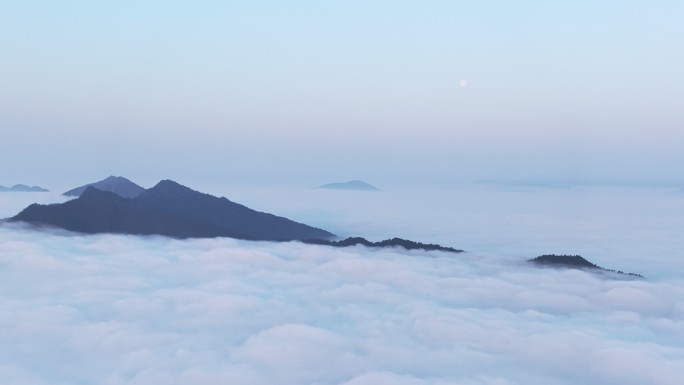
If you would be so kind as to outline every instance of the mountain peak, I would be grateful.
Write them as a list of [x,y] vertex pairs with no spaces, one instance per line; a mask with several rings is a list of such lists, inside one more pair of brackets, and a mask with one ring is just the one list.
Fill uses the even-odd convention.
[[578,255],[565,255],[545,254],[547,255],[542,255],[528,261],[530,262],[542,265],[554,265],[570,267],[585,268],[601,269],[600,267],[590,262],[584,258]]
[[169,179],[165,179],[160,181],[154,186],[146,191],[140,195],[147,196],[159,194],[171,194],[185,197],[196,194],[199,195],[206,195],[201,193],[179,183]]
[[184,186],[177,182],[169,179],[164,179],[157,183],[153,188],[180,188],[184,188],[189,189],[188,187]]
[[108,182],[126,182],[124,181],[130,182],[130,180],[120,176],[113,176],[113,175],[104,179],[103,182],[105,181]]
[[612,269],[607,269],[597,265],[578,255],[567,255],[545,254],[529,260],[528,262],[539,265],[545,266],[566,268],[585,269],[592,271],[616,273],[625,276],[643,278],[642,274],[628,273],[621,271],[616,271]]
[[345,182],[331,183],[322,185],[317,188],[324,189],[347,190],[370,191],[378,191],[378,188],[366,182],[359,180],[352,180]]
[[91,183],[75,188],[64,193],[63,195],[70,196],[79,196],[89,187],[93,187],[100,190],[114,193],[125,198],[132,198],[138,196],[146,189],[121,176],[110,176],[98,182]]
[[115,196],[119,196],[115,194],[114,193],[98,189],[92,186],[87,186],[85,190],[80,194],[79,199],[88,199],[92,197],[109,196],[113,195]]

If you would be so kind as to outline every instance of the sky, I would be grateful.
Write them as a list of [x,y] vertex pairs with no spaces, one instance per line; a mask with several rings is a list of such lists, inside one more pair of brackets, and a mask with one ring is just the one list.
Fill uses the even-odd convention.
[[163,178],[193,181],[227,180],[247,183],[316,184],[360,178],[372,182],[445,182],[491,180],[542,180],[560,182],[684,184],[680,165],[684,163],[684,115],[681,108],[684,97],[684,6],[681,1],[384,1],[93,1],[1,0],[0,5],[0,126],[2,130],[2,184],[28,183],[65,188],[119,174],[149,185]]

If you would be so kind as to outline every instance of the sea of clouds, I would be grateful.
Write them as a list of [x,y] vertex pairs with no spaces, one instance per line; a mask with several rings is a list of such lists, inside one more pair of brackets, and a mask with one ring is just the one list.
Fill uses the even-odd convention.
[[[88,236],[56,232],[40,232],[15,224],[0,225],[0,384],[321,384],[357,385],[490,384],[677,384],[684,376],[684,286],[681,247],[683,197],[666,191],[579,190],[523,191],[486,187],[463,191],[453,189],[425,192],[344,193],[315,190],[264,192],[237,190],[221,194],[242,203],[328,228],[341,235],[360,234],[376,240],[391,234],[471,250],[463,254],[355,247],[341,249],[296,243],[247,242],[228,239],[181,240],[117,235]],[[593,252],[589,259],[603,266],[646,274],[646,279],[626,279],[582,271],[537,268],[524,262],[542,252]],[[4,199],[0,214],[12,216],[29,197]]]

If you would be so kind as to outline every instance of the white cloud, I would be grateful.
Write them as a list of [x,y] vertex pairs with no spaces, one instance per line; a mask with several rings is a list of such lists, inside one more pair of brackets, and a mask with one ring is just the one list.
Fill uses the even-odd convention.
[[572,270],[539,269],[493,255],[403,252],[396,250],[338,249],[293,243],[259,243],[222,239],[181,241],[155,237],[53,235],[5,225],[0,231],[0,383],[53,384],[214,384],[237,383],[262,384],[497,384],[673,384],[684,374],[684,281],[673,279],[621,281]]

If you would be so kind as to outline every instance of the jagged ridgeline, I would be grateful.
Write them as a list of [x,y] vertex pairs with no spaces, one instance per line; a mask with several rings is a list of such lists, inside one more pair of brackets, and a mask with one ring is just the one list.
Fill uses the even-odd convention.
[[337,247],[347,247],[361,245],[367,247],[376,248],[399,247],[409,250],[423,250],[428,251],[435,250],[456,253],[460,253],[465,251],[449,247],[447,247],[436,244],[429,244],[407,240],[400,238],[394,238],[385,240],[378,242],[372,242],[360,237],[350,237],[343,240],[337,241],[318,239],[303,240],[304,243]]

